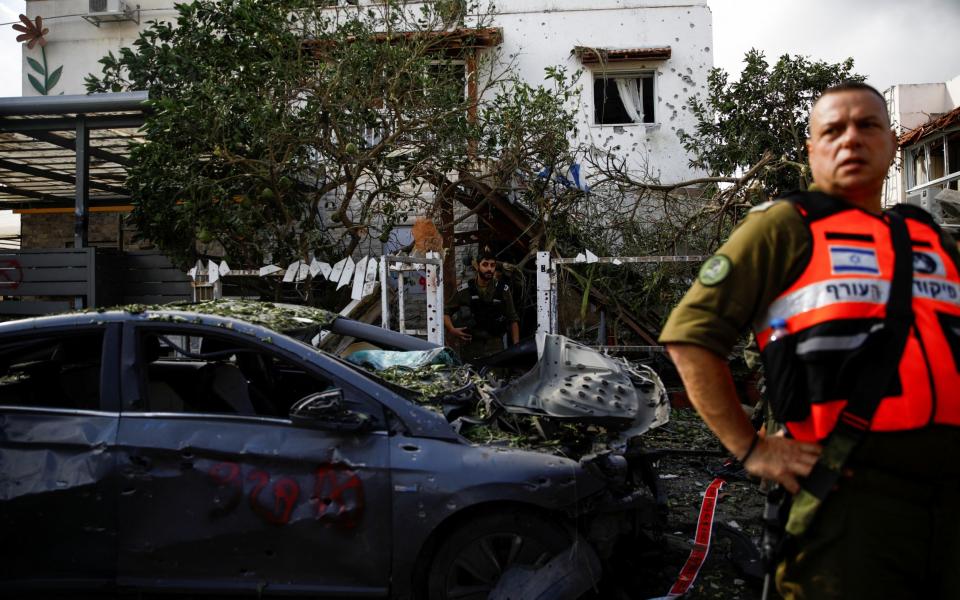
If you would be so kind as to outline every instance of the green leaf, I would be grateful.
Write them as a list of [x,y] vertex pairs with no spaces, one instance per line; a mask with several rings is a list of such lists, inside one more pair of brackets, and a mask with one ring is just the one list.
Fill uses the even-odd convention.
[[45,70],[43,66],[36,60],[32,58],[28,57],[26,59],[31,68],[41,75],[45,75]]
[[54,88],[59,81],[62,73],[63,65],[54,70],[54,72],[48,77],[46,89],[48,93],[53,88]]
[[36,91],[42,95],[47,95],[46,91],[44,87],[32,74],[28,74],[28,78],[31,84]]

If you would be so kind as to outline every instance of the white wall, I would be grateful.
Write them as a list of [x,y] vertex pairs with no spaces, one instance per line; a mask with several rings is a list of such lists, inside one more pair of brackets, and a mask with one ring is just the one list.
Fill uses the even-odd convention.
[[960,73],[952,79],[946,82],[945,86],[951,107],[955,107],[960,106]]
[[[135,40],[140,30],[149,20],[173,20],[176,14],[173,8],[174,0],[128,0],[127,4],[134,7],[140,5],[140,26],[132,22],[102,23],[99,28],[83,19],[80,15],[86,14],[89,0],[27,0],[26,15],[32,19],[39,15],[43,17],[44,27],[48,28],[46,52],[49,72],[63,64],[63,75],[51,94],[78,94],[87,93],[82,81],[90,72],[100,75],[100,65],[96,62],[111,50],[115,52],[121,47],[129,45]],[[40,48],[36,45],[31,51],[23,43],[22,92],[24,96],[38,95],[28,80],[27,73],[33,73],[26,61],[27,56],[42,62]]]
[[[689,130],[695,125],[685,105],[691,96],[704,93],[707,74],[713,63],[711,14],[705,0],[689,0],[679,3],[660,0],[513,0],[499,2],[496,26],[503,28],[504,40],[501,50],[503,56],[515,55],[520,75],[531,83],[543,82],[545,67],[564,64],[573,72],[583,67],[571,53],[574,46],[625,48],[671,46],[673,55],[669,60],[637,63],[635,68],[656,70],[656,123],[601,127],[593,124],[592,77],[587,69],[580,81],[583,88],[580,130],[581,141],[608,148],[619,147],[630,154],[631,167],[646,167],[650,174],[668,183],[696,176],[687,166],[688,159],[675,133],[682,128]],[[101,24],[99,28],[79,17],[87,10],[88,0],[27,0],[27,14],[32,18],[41,14],[48,29],[47,58],[50,71],[63,64],[63,76],[52,93],[86,93],[82,81],[87,74],[101,72],[97,61],[108,52],[130,44],[148,20],[174,19],[173,0],[130,0],[128,4],[141,4],[141,26],[129,22]],[[26,78],[30,70],[23,58],[22,85],[23,95],[38,95]],[[40,60],[38,47],[28,51],[23,45],[22,54]]]
[[[941,83],[915,84],[903,84],[890,87],[884,92],[892,124],[899,135],[916,128],[960,106],[960,74],[949,81]],[[906,149],[901,149],[893,166],[888,173],[884,195],[884,206],[906,201],[906,161],[908,157]]]
[[901,132],[908,131],[929,121],[932,117],[947,112],[953,108],[947,88],[944,83],[932,83],[928,84],[918,84],[898,85],[893,87],[895,98],[895,108],[894,119],[901,128]]
[[681,3],[621,0],[512,0],[508,3],[501,3],[496,25],[503,28],[504,40],[500,50],[505,57],[516,55],[517,66],[523,78],[532,83],[543,82],[545,67],[564,64],[571,73],[584,67],[571,52],[575,46],[620,49],[670,46],[673,54],[669,60],[634,63],[633,68],[656,70],[656,94],[655,123],[614,126],[593,125],[593,83],[591,71],[586,68],[579,82],[583,90],[580,111],[580,139],[602,148],[619,147],[630,155],[630,165],[637,170],[646,167],[650,174],[665,182],[681,181],[698,175],[687,166],[688,158],[675,134],[678,129],[693,130],[694,122],[685,104],[692,95],[705,94],[706,75],[713,66],[711,14],[704,1]]

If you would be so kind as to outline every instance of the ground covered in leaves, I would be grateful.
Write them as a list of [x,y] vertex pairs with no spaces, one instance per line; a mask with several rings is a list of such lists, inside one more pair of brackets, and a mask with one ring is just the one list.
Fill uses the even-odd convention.
[[[691,590],[685,598],[696,599],[726,599],[751,600],[760,598],[762,580],[744,571],[743,566],[750,563],[750,543],[758,548],[762,532],[762,514],[764,498],[757,482],[732,475],[721,489],[715,513],[712,541],[708,556]],[[704,492],[726,460],[722,457],[691,454],[665,455],[659,461],[660,478],[669,500],[669,528],[666,533],[669,550],[650,577],[652,586],[658,586],[659,594],[665,595],[675,580],[689,552],[695,533]],[[644,446],[649,449],[665,449],[722,451],[722,447],[692,409],[676,409],[672,413],[670,422],[644,435]]]

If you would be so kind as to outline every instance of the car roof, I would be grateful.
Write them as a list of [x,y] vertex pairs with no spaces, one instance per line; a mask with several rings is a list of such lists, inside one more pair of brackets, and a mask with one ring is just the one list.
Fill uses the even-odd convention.
[[133,304],[107,308],[102,308],[9,321],[0,325],[0,331],[8,331],[60,325],[75,325],[141,318],[156,320],[202,323],[213,325],[241,322],[260,326],[301,339],[305,330],[317,331],[321,328],[328,327],[338,318],[337,314],[323,309],[295,305],[239,300],[214,300],[198,303],[181,303],[162,305]]

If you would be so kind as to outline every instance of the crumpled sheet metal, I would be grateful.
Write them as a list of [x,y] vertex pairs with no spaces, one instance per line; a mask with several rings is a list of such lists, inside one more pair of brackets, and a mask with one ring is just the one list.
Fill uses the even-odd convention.
[[639,433],[664,422],[669,418],[669,408],[664,386],[652,369],[609,357],[560,335],[547,335],[544,340],[543,351],[536,367],[497,392],[497,399],[508,411],[523,414],[541,415],[557,419],[606,422],[619,421]]
[[112,468],[113,458],[106,450],[116,433],[116,417],[96,415],[88,416],[81,415],[66,417],[56,421],[33,415],[0,417],[0,499],[4,501],[23,496],[73,489],[96,483],[106,477]]
[[[666,387],[655,370],[644,364],[629,363],[623,361],[624,366],[630,371],[634,387],[639,390],[647,400],[646,407],[653,410],[653,420],[646,425],[640,433],[665,424],[670,421],[671,409]],[[638,423],[633,426],[637,428]]]

